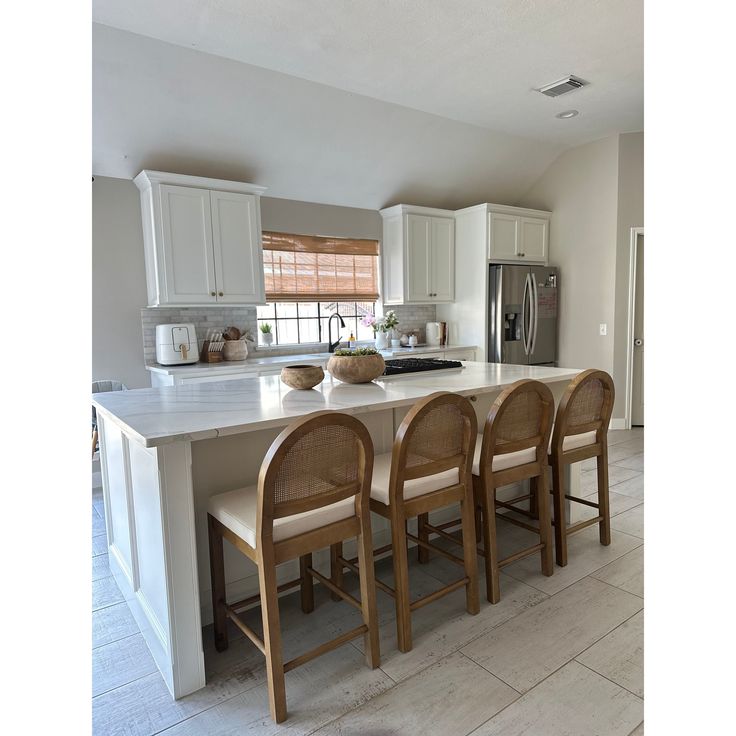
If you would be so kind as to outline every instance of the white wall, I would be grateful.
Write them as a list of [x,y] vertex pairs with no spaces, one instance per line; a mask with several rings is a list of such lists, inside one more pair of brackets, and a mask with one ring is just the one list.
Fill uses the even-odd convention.
[[[550,230],[550,262],[560,267],[559,364],[564,367],[597,368],[613,373],[614,316],[618,183],[618,136],[590,143],[564,152],[520,201],[519,205],[552,211]],[[599,323],[606,323],[609,329],[606,337],[599,336]]]

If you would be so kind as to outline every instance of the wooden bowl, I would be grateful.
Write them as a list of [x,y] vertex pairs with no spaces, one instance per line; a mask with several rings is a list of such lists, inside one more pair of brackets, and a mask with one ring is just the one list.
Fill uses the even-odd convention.
[[313,365],[290,365],[282,368],[280,376],[281,380],[287,385],[292,388],[302,390],[311,389],[320,383],[324,378],[324,372],[321,366]]
[[385,363],[383,358],[380,354],[348,356],[331,355],[326,368],[334,377],[343,382],[354,384],[369,382],[382,375],[385,369]]

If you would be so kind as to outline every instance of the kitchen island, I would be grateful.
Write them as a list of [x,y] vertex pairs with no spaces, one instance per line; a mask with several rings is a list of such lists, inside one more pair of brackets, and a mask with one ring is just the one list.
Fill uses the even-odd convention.
[[[341,383],[327,374],[323,383],[308,392],[290,389],[275,376],[97,394],[92,399],[98,413],[103,490],[110,566],[171,693],[176,699],[205,686],[202,625],[212,621],[207,540],[206,507],[210,495],[256,483],[261,462],[274,438],[293,420],[316,410],[338,410],[358,416],[368,427],[377,453],[390,451],[396,428],[415,401],[441,389],[471,397],[481,429],[492,402],[505,387],[522,378],[533,378],[548,384],[557,402],[577,370],[468,362],[463,368],[381,379],[369,384],[354,385]],[[255,567],[231,549],[226,549],[226,576],[228,599],[241,599],[259,591]],[[373,526],[376,547],[388,540],[385,523],[374,515]],[[279,566],[279,582],[295,577],[297,562]],[[574,465],[569,479],[571,492],[576,493],[580,474]],[[325,566],[328,555],[315,555],[315,566]]]

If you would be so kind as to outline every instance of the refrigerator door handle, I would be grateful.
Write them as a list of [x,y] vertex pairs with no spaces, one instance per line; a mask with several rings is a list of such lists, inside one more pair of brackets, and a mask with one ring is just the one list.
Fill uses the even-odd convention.
[[526,323],[527,303],[528,301],[531,281],[529,273],[527,273],[524,288],[522,305],[521,320],[522,341],[523,343],[525,355],[529,355],[531,331],[531,320],[530,318],[529,331],[527,334]]
[[530,315],[530,318],[533,313],[533,327],[531,330],[530,348],[529,353],[533,355],[536,347],[536,343],[538,322],[538,290],[536,278],[534,273],[531,274],[532,298],[531,303],[532,311]]

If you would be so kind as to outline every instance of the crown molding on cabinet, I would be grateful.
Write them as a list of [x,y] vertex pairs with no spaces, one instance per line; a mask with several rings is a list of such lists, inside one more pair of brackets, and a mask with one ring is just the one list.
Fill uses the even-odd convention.
[[149,189],[155,184],[163,184],[239,193],[259,195],[266,191],[267,187],[257,185],[249,183],[186,175],[149,170],[142,170],[133,180],[141,192]]

